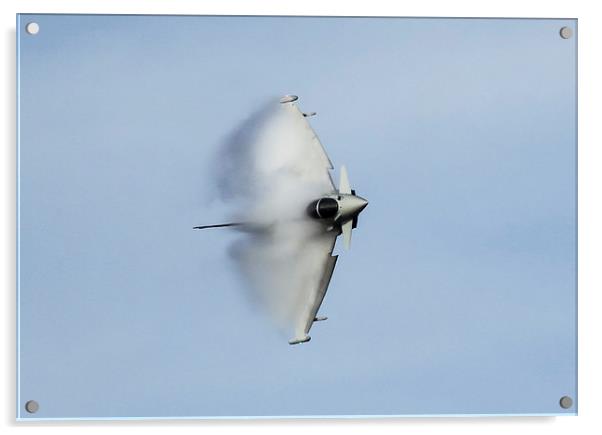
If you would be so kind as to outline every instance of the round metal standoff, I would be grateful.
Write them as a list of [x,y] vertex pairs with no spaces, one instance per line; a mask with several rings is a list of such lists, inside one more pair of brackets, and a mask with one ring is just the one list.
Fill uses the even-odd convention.
[[36,413],[39,409],[39,405],[37,401],[33,400],[30,400],[25,403],[25,410],[29,413]]
[[573,401],[571,397],[567,396],[563,396],[560,400],[559,402],[560,406],[564,409],[568,409],[572,407],[573,403]]
[[564,39],[570,39],[573,33],[572,28],[564,26],[566,27],[562,27],[559,32],[561,37]]
[[27,24],[25,28],[28,34],[29,33],[31,35],[37,35],[40,29],[39,24],[35,22],[31,22]]
[[280,99],[280,103],[284,104],[285,103],[290,103],[295,101],[298,100],[298,96],[294,95],[285,95]]

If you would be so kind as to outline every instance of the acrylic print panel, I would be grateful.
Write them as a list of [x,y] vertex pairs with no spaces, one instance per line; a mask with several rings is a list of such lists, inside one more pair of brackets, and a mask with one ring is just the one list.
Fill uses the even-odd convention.
[[483,19],[33,15],[18,15],[18,418],[55,419],[438,415],[559,415],[576,413],[576,19]]

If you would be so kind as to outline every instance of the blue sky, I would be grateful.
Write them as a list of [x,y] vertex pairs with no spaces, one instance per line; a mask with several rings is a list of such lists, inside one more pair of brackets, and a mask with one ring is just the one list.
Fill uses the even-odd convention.
[[[279,415],[572,413],[557,406],[561,395],[576,397],[576,263],[575,238],[576,38],[560,39],[559,27],[576,27],[575,20],[384,19],[22,15],[19,22],[20,182],[20,363],[19,410],[30,398],[40,402],[39,418],[178,416]],[[311,121],[336,168],[345,163],[354,187],[371,205],[362,213],[351,251],[341,253],[322,311],[330,320],[314,326],[310,344],[291,347],[253,304],[226,251],[238,234],[229,231],[193,232],[191,226],[222,221],[229,208],[218,200],[212,176],[220,146],[231,131],[269,98],[288,93],[298,94],[302,110],[319,112]],[[36,20],[41,26],[36,37],[24,33],[25,23]]]

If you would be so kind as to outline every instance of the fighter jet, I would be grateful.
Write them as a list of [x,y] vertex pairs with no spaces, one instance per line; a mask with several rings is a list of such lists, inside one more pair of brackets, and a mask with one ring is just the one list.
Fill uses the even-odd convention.
[[[338,190],[335,186],[329,172],[333,167],[320,141],[308,122],[307,118],[314,116],[316,112],[304,113],[297,106],[298,97],[294,95],[286,95],[279,100],[282,107],[292,119],[295,126],[295,131],[302,135],[303,152],[313,153],[324,169],[313,168],[311,182],[323,186],[324,193],[304,205],[305,217],[320,224],[321,233],[311,241],[318,247],[320,262],[316,262],[317,273],[321,278],[314,289],[309,289],[307,306],[301,311],[295,336],[288,343],[293,345],[310,341],[309,332],[314,322],[326,320],[326,316],[317,316],[323,301],[331,279],[338,256],[332,256],[337,237],[342,234],[345,248],[350,249],[352,230],[357,227],[359,214],[368,205],[368,201],[357,194],[351,187],[346,168],[342,166],[340,170],[340,178]],[[195,226],[194,229],[233,227],[242,231],[255,233],[271,231],[271,226],[247,222],[232,222],[229,223]],[[299,183],[307,182],[310,177],[299,175]]]

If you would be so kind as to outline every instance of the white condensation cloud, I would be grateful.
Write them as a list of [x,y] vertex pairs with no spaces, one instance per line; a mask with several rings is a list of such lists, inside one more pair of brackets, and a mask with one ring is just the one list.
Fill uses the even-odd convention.
[[223,145],[219,158],[218,187],[224,201],[233,208],[232,220],[251,224],[242,228],[241,236],[231,246],[231,255],[257,300],[279,328],[301,335],[308,309],[313,303],[324,268],[324,257],[332,241],[332,235],[327,234],[321,224],[307,216],[306,209],[310,202],[333,191],[326,173],[330,164],[322,151],[311,145],[314,133],[298,115],[294,106],[281,104],[272,100],[251,116],[232,132]]

